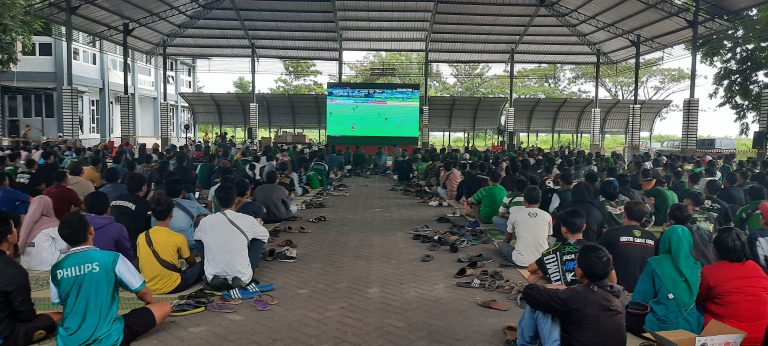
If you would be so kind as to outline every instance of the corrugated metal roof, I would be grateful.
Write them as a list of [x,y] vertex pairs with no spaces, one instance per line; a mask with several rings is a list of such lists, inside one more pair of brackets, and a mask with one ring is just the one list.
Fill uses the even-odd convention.
[[[634,49],[628,37],[642,36],[641,54],[649,54],[690,40],[689,20],[692,10],[681,2],[669,0],[444,0],[437,1],[367,0],[315,0],[293,1],[267,0],[71,0],[78,9],[73,14],[73,29],[120,44],[122,23],[128,22],[133,30],[128,42],[132,49],[152,55],[159,54],[164,43],[169,44],[168,54],[176,56],[203,57],[249,57],[252,40],[260,57],[295,59],[338,60],[340,50],[416,51],[430,50],[430,62],[478,62],[495,63],[508,61],[512,47],[519,46],[514,56],[517,62],[575,64],[596,63],[596,48],[603,52],[603,61],[625,61],[633,58]],[[726,16],[767,3],[768,0],[702,0],[700,35],[705,36],[727,27]],[[64,0],[52,0],[39,3],[35,10],[43,19],[65,25]]]

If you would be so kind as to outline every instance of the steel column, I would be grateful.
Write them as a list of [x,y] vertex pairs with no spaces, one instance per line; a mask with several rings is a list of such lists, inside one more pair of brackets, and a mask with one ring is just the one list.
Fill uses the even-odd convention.
[[123,23],[122,33],[123,67],[124,68],[123,75],[123,85],[124,83],[123,94],[125,95],[129,95],[129,83],[128,72],[130,68],[129,57],[128,38],[130,34],[129,23],[125,22],[127,23]]
[[167,69],[168,65],[167,52],[167,47],[164,43],[163,46],[162,53],[163,69],[162,71],[163,75],[162,79],[163,91],[163,101],[167,102],[168,91],[167,90]]
[[[66,25],[65,31],[66,41],[66,50],[67,48],[66,58],[67,76],[66,80],[67,86],[73,86],[73,65],[72,61],[73,47],[73,38],[72,19],[72,15],[73,9],[71,0],[66,0],[66,13],[65,17]],[[43,122],[45,121],[43,118]]]
[[697,63],[699,47],[698,37],[699,29],[700,2],[700,0],[694,0],[694,13],[692,23],[691,55],[691,69],[690,90],[689,98],[695,98],[695,92],[697,72]]

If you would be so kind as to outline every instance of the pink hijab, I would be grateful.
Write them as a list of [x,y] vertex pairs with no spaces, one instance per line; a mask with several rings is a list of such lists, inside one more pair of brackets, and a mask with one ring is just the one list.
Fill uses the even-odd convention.
[[28,243],[34,240],[43,230],[58,226],[59,220],[55,216],[51,199],[48,196],[43,195],[33,198],[23,223],[19,232],[19,238],[18,245],[20,254],[24,253]]

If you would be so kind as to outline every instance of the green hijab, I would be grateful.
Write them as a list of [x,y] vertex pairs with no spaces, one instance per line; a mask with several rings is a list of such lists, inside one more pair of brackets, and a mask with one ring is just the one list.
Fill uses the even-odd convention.
[[689,309],[694,303],[698,292],[701,276],[702,265],[692,257],[693,240],[689,230],[685,227],[680,225],[673,225],[666,229],[661,239],[659,255],[648,259],[648,264],[654,268],[661,278],[663,284],[674,296],[679,306],[683,309]]

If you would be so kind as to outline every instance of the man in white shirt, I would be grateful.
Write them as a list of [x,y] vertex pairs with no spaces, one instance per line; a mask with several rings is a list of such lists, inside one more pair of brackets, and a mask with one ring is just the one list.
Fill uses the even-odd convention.
[[[541,190],[535,186],[528,186],[523,192],[525,207],[512,212],[507,223],[507,230],[504,241],[498,241],[494,243],[507,263],[501,265],[508,267],[526,267],[537,260],[543,251],[548,248],[548,236],[552,235],[552,218],[549,213],[538,208],[541,198]],[[510,245],[514,234],[517,240],[514,246]]]
[[234,184],[226,182],[219,185],[215,192],[215,197],[222,211],[208,216],[201,220],[199,225],[195,231],[194,238],[203,249],[204,257],[204,267],[206,278],[212,288],[219,290],[236,290],[240,288],[251,291],[257,291],[259,284],[254,279],[254,272],[257,267],[264,245],[269,241],[269,234],[267,229],[251,216],[235,212],[231,208],[237,204],[236,189]]

